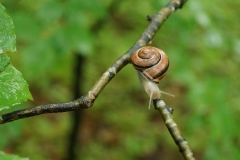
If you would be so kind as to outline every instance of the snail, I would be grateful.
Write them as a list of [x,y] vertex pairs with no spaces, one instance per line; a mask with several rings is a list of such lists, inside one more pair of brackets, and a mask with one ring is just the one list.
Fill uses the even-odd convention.
[[161,93],[164,94],[169,95],[174,97],[174,95],[162,91],[158,88],[158,84],[161,79],[165,76],[169,66],[169,61],[167,56],[162,50],[155,47],[150,46],[146,46],[141,48],[134,52],[131,58],[133,66],[137,71],[139,79],[145,91],[148,95],[150,98],[149,104],[149,108],[150,110],[151,101],[155,99],[161,98]]

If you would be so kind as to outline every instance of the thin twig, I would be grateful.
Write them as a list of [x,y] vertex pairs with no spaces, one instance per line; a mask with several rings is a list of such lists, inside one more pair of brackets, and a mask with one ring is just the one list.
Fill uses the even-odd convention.
[[[16,120],[20,119],[34,116],[47,113],[54,113],[71,111],[81,109],[86,109],[91,107],[97,97],[112,78],[126,65],[131,62],[130,58],[133,53],[139,48],[148,44],[167,18],[176,10],[180,8],[184,5],[187,0],[173,0],[157,13],[146,18],[150,21],[150,23],[141,36],[133,46],[122,56],[105,72],[99,80],[87,94],[77,99],[77,100],[66,103],[50,104],[41,105],[36,107],[20,110],[5,114],[0,117],[0,124],[2,124]],[[183,156],[186,160],[194,160],[193,153],[188,145],[187,141],[181,135],[176,123],[173,120],[171,115],[172,113],[172,109],[168,108],[162,99],[158,99],[154,101],[155,108],[162,114],[165,123],[176,144],[178,145],[179,149]]]
[[188,145],[187,141],[186,140],[181,134],[178,128],[176,123],[174,121],[172,116],[173,110],[167,106],[163,100],[161,99],[155,99],[157,100],[153,100],[154,105],[156,110],[158,110],[161,114],[166,125],[170,133],[176,144],[179,148],[179,153],[180,151],[185,159],[186,160],[195,160],[193,153]]
[[41,114],[50,113],[54,113],[71,111],[81,109],[85,109],[90,108],[93,104],[97,97],[104,88],[119,71],[125,66],[129,63],[131,63],[130,59],[132,54],[139,48],[144,46],[150,42],[157,31],[162,25],[167,18],[176,10],[182,7],[187,0],[171,0],[169,4],[168,4],[162,9],[157,13],[151,16],[147,16],[150,23],[140,37],[132,47],[112,65],[102,76],[99,80],[87,94],[74,101],[69,102],[65,103],[50,104],[46,104],[31,108],[16,111],[5,114],[0,117],[0,124],[2,124],[16,120],[29,117],[36,116]]

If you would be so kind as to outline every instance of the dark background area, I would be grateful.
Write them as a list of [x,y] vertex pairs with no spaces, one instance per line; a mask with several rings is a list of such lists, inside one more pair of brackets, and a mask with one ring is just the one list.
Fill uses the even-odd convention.
[[[164,0],[135,1],[85,0],[40,0],[36,1],[26,0],[1,0],[14,22],[17,38],[17,52],[9,55],[14,66],[21,71],[24,77],[29,84],[34,101],[29,101],[14,107],[13,110],[36,106],[41,104],[65,102],[75,99],[89,90],[111,64],[131,47],[145,29],[148,24],[146,17],[157,12],[170,1]],[[174,118],[183,135],[187,140],[197,159],[215,160],[224,159],[240,159],[240,145],[239,108],[240,102],[239,93],[240,85],[239,81],[240,47],[239,11],[240,1],[235,0],[223,1],[219,0],[213,1],[204,0],[200,1],[189,0],[182,9],[170,16],[155,36],[151,45],[158,47],[166,52],[170,60],[170,66],[167,74],[161,81],[159,85],[160,89],[175,95],[175,98],[163,95],[164,102],[174,109]],[[0,127],[0,149],[7,153],[16,154],[22,157],[28,157],[32,160],[61,159],[82,160],[103,159],[146,160],[151,159],[160,160],[170,160],[183,159],[163,122],[160,114],[152,108],[147,110],[149,99],[142,89],[135,70],[132,66],[128,65],[110,82],[95,102],[92,108],[71,113],[46,114],[5,124]]]

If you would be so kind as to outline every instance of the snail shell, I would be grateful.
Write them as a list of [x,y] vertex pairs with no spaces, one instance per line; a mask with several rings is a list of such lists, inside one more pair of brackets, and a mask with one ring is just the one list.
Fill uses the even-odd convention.
[[169,65],[169,61],[167,56],[162,50],[155,47],[150,46],[147,46],[143,47],[134,52],[132,56],[132,61],[134,68],[141,72],[141,74],[147,78],[149,80],[158,83],[165,75]]

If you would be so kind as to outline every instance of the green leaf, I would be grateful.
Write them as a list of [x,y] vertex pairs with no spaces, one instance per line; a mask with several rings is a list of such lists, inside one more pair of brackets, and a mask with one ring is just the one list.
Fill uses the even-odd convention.
[[9,65],[10,61],[10,58],[7,56],[3,54],[1,55],[0,56],[0,73],[5,70],[5,68]]
[[10,51],[12,52],[16,51],[16,40],[15,42],[16,37],[14,27],[13,22],[11,18],[6,12],[5,8],[0,4],[0,15],[1,19],[0,24],[0,54],[6,52],[6,51]]
[[29,160],[29,158],[22,158],[16,155],[12,155],[4,153],[5,152],[0,151],[0,159],[3,160]]
[[[22,74],[11,65],[10,64],[6,67],[5,68],[5,70],[0,73],[0,86],[1,90],[0,95],[0,111],[4,109],[8,109],[11,106],[13,106],[22,102],[28,99],[32,99],[32,97],[29,91],[28,86],[28,85],[24,79],[23,80]],[[0,57],[1,61],[3,59],[3,63],[5,63],[10,60],[2,58],[1,58]],[[1,67],[3,65],[1,65],[0,64],[0,68],[3,68],[5,67]],[[1,55],[1,57],[4,56],[6,55]]]
[[4,109],[8,109],[10,107],[20,103],[28,99],[32,99],[32,97],[30,93],[28,88],[28,84],[26,82],[23,78],[21,73],[14,68],[10,63],[10,58],[5,54],[1,54],[7,51],[11,51],[12,52],[16,51],[16,39],[14,27],[13,22],[10,16],[8,16],[4,7],[0,4],[0,15],[1,19],[0,24],[0,85],[1,90],[0,95],[0,111]]

